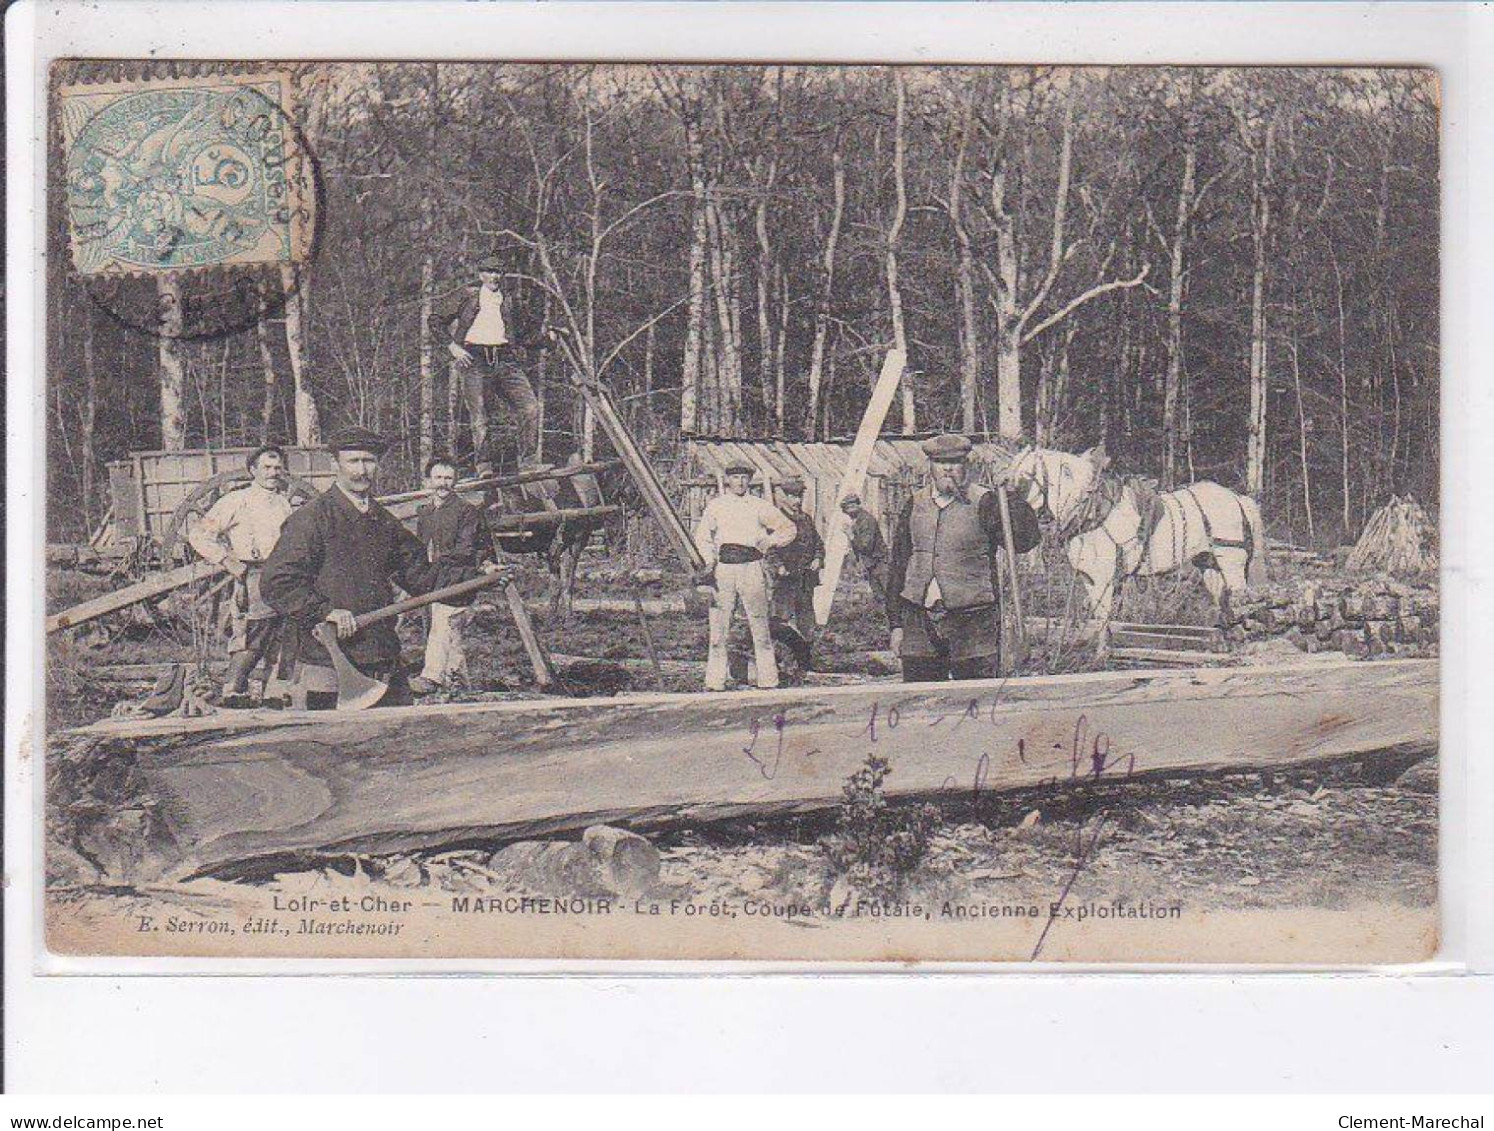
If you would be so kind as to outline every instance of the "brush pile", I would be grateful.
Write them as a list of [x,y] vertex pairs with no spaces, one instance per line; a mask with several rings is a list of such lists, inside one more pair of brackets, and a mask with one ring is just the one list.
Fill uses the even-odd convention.
[[1374,513],[1348,557],[1345,567],[1352,573],[1385,573],[1402,577],[1435,573],[1438,567],[1438,540],[1436,527],[1424,508],[1411,497],[1392,496],[1388,503]]
[[1352,658],[1391,656],[1428,656],[1437,654],[1439,606],[1437,589],[1431,584],[1414,585],[1383,575],[1370,579],[1301,579],[1284,581],[1235,595],[1232,600],[1233,619],[1226,635],[1235,643],[1278,637],[1286,638],[1304,652],[1339,651]]

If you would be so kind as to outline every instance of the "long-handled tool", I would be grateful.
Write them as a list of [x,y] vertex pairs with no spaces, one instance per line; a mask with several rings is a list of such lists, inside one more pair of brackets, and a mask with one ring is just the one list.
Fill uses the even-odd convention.
[[[363,710],[376,705],[388,690],[388,683],[367,676],[352,664],[341,649],[335,625],[324,621],[313,629],[313,635],[325,647],[331,658],[338,680],[337,710]],[[406,599],[355,617],[355,632],[374,624],[432,604],[466,596],[504,583],[509,579],[505,572],[496,572],[462,582],[419,596]]]
[[1011,606],[1013,614],[1013,631],[1015,647],[1013,651],[1012,672],[1016,672],[1027,656],[1027,644],[1025,622],[1021,601],[1018,562],[1011,526],[1010,510],[1005,486],[997,486],[997,493],[1002,524],[1007,567],[1006,571],[1011,587]]

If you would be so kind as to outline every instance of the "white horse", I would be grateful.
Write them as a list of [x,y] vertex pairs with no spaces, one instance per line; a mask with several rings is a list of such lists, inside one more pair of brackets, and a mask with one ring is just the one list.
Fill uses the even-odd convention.
[[1084,582],[1091,617],[1105,624],[1110,618],[1119,586],[1126,577],[1168,574],[1190,562],[1203,571],[1205,585],[1224,619],[1229,616],[1229,594],[1266,581],[1266,532],[1256,500],[1206,480],[1159,494],[1137,480],[1122,480],[1105,472],[1108,461],[1103,444],[1079,455],[1038,448],[1023,449],[1010,464],[1007,476],[1041,518],[1053,521],[1075,574]]

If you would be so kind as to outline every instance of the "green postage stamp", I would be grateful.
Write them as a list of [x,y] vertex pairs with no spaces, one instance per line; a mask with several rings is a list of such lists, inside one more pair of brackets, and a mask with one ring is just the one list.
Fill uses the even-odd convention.
[[310,248],[315,200],[304,148],[300,145],[290,109],[292,85],[287,74],[261,73],[67,86],[59,91],[64,153],[66,212],[74,265],[82,275],[141,273],[242,264],[285,265],[304,261]]

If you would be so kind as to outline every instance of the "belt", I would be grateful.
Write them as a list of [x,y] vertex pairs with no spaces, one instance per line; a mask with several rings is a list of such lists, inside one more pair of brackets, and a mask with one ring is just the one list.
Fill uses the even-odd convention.
[[723,544],[720,548],[718,554],[718,563],[723,564],[745,564],[763,560],[763,553],[754,547],[737,544]]

